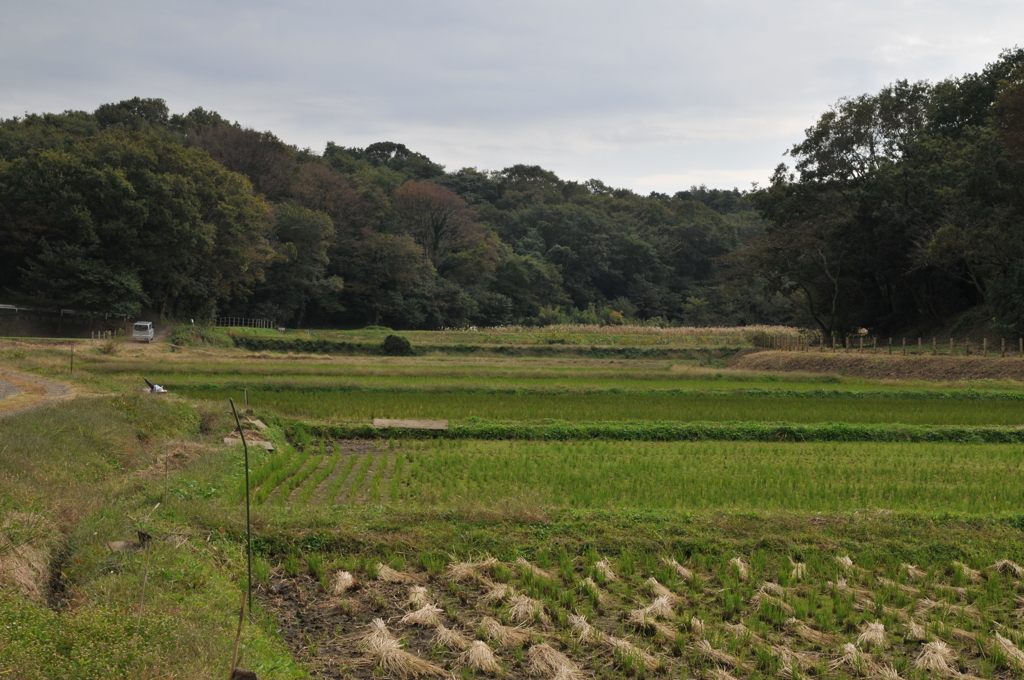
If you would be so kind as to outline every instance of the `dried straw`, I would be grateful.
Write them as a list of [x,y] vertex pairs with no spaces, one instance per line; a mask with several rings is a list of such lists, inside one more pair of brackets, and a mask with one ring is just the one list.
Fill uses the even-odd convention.
[[401,679],[413,677],[436,676],[443,676],[447,673],[441,668],[401,649],[399,642],[388,630],[382,619],[376,618],[371,623],[367,632],[362,635],[361,646],[364,652],[376,659],[385,674],[393,675]]
[[740,668],[746,671],[751,671],[753,667],[749,664],[741,662],[737,657],[723,650],[714,648],[708,640],[701,640],[696,643],[695,648],[698,653],[716,663],[736,668]]
[[876,672],[880,680],[902,680],[902,679],[898,672],[893,667],[886,665],[877,667]]
[[470,646],[459,656],[457,660],[459,664],[469,667],[476,671],[495,676],[504,676],[504,671],[493,652],[483,641],[476,640],[472,642]]
[[840,557],[834,557],[835,561],[840,565],[840,567],[848,570],[853,568],[854,564],[852,560],[849,556],[844,556]]
[[423,586],[412,586],[409,591],[407,602],[410,606],[417,609],[425,607],[430,604],[432,604],[428,596],[427,589]]
[[868,649],[875,648],[884,648],[886,644],[884,623],[878,622],[872,622],[865,625],[861,630],[861,632],[857,639],[857,644]]
[[759,590],[754,595],[750,600],[751,607],[756,611],[760,611],[761,607],[766,603],[771,604],[777,607],[787,614],[792,615],[795,611],[789,604],[782,600]]
[[749,576],[749,567],[740,557],[734,557],[729,562],[736,570],[739,580],[746,581]]
[[383,618],[374,618],[368,627],[368,631],[361,636],[362,645],[365,650],[370,651],[384,648],[390,645],[398,646],[398,641],[387,628]]
[[1009,662],[1020,670],[1024,670],[1024,651],[1021,651],[1013,642],[997,633],[995,633],[996,644],[1007,658]]
[[393,583],[414,583],[421,580],[415,575],[397,571],[390,567],[381,563],[377,563],[377,579],[381,581]]
[[923,579],[927,576],[927,572],[913,564],[905,563],[901,563],[900,570],[906,570],[908,579],[915,581]]
[[725,624],[724,628],[733,636],[749,644],[765,644],[765,640],[760,636],[741,623],[735,624]]
[[343,595],[346,591],[352,588],[356,585],[356,580],[350,572],[346,571],[337,571],[332,578],[332,591],[335,596]]
[[481,627],[486,637],[504,647],[516,647],[521,646],[530,640],[530,630],[517,627],[513,627],[505,626],[496,620],[490,617],[484,617],[481,622]]
[[798,619],[794,618],[789,618],[786,623],[788,628],[795,634],[813,644],[823,647],[830,647],[836,643],[835,637],[829,634],[813,629]]
[[674,558],[667,558],[663,561],[666,565],[674,569],[677,573],[684,581],[690,581],[693,577],[693,572],[680,564]]
[[935,641],[924,644],[919,655],[914,662],[914,667],[930,673],[936,673],[944,675],[956,674],[956,669],[954,665],[955,653],[945,642]]
[[807,569],[806,563],[796,562],[789,558],[792,568],[790,579],[797,581],[802,581],[806,573]]
[[408,613],[401,618],[400,622],[404,624],[420,625],[424,626],[435,627],[441,623],[439,614],[443,613],[443,610],[431,604],[428,604],[417,610]]
[[959,568],[966,579],[971,582],[974,583],[980,582],[982,578],[981,572],[970,567],[964,563],[959,561],[954,561],[953,564],[954,568]]
[[925,628],[912,619],[908,619],[906,627],[906,633],[905,638],[910,640],[925,641],[929,639]]
[[1017,564],[1007,559],[1002,559],[993,564],[990,568],[1000,573],[1011,575],[1015,578],[1020,579],[1024,578],[1024,568]]
[[708,672],[708,677],[712,680],[738,680],[727,671],[718,667],[712,667]]
[[1024,617],[1024,597],[1019,596],[1015,596],[1015,602],[1017,606],[1014,612],[1016,616],[1020,617]]
[[518,623],[526,623],[536,619],[548,624],[550,620],[545,612],[543,603],[524,594],[517,593],[510,598],[510,613],[512,620]]
[[705,625],[702,620],[701,620],[695,616],[691,616],[690,625],[689,625],[691,633],[697,636],[702,637],[705,635],[706,629]]
[[546,643],[530,646],[528,653],[528,669],[531,675],[558,677],[568,679],[582,677],[579,668],[569,658]]
[[813,653],[807,652],[796,651],[783,646],[777,646],[772,648],[774,653],[780,661],[780,675],[785,678],[792,678],[794,674],[794,669],[805,670],[810,669],[817,665],[820,656]]
[[589,623],[584,615],[569,614],[568,621],[571,627],[575,639],[581,643],[587,643],[592,642],[596,639],[597,632]]
[[601,573],[606,581],[614,581],[618,580],[618,577],[611,568],[611,567],[607,559],[595,563],[594,567]]
[[664,597],[669,599],[673,604],[681,601],[681,598],[659,582],[654,577],[650,577],[645,583],[651,591],[656,597]]
[[786,589],[779,584],[767,581],[761,584],[760,590],[778,597],[783,597],[786,593]]
[[948,634],[955,640],[964,644],[973,644],[977,638],[976,634],[957,627],[953,627],[948,630]]
[[840,656],[829,663],[829,672],[835,672],[841,668],[845,668],[863,674],[863,672],[873,665],[870,659],[867,655],[861,653],[853,643],[846,643],[841,647],[842,653]]
[[461,562],[449,564],[446,568],[445,574],[449,579],[457,581],[462,581],[480,578],[480,573],[490,571],[499,563],[494,557],[490,557],[484,560],[476,562]]
[[631,622],[645,625],[647,621],[659,618],[666,619],[670,619],[674,618],[673,603],[669,597],[662,596],[655,599],[651,605],[634,610],[630,612],[629,619]]
[[433,638],[433,642],[441,645],[453,651],[460,651],[468,649],[472,641],[459,631],[447,628],[439,623],[435,630],[435,634]]
[[651,671],[655,670],[660,666],[660,661],[655,657],[627,640],[608,635],[603,637],[602,642],[612,648],[613,652],[624,658],[628,658],[635,664],[643,665],[646,670]]
[[586,577],[583,581],[584,585],[593,592],[597,593],[598,600],[601,604],[607,602],[607,595],[602,591],[597,583],[590,577]]
[[949,594],[961,599],[966,599],[968,595],[968,592],[966,588],[953,586],[944,584],[935,584],[934,588],[939,591]]
[[877,580],[880,585],[897,588],[911,595],[917,596],[920,595],[920,591],[914,587],[899,583],[887,578],[882,577],[878,577]]
[[515,563],[530,571],[535,575],[540,577],[549,579],[552,578],[551,573],[532,564],[523,557],[518,557]]
[[485,603],[499,602],[515,594],[514,589],[506,583],[496,584],[488,582],[489,588],[487,592],[480,598],[481,602]]

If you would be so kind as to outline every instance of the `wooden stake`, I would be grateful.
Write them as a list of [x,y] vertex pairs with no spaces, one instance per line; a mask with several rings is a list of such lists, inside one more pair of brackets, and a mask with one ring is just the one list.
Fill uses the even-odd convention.
[[242,596],[242,600],[238,625],[236,635],[230,671],[229,672],[229,680],[235,677],[235,668],[237,667],[240,638],[246,607],[246,594],[243,590]]
[[987,357],[987,337],[983,339],[983,357]]
[[937,355],[938,354],[937,347],[937,338],[933,337],[932,349],[932,353],[933,355]]
[[922,338],[918,337],[918,355],[921,355],[923,351],[922,348]]
[[1006,342],[1005,338],[1001,338],[1001,357],[1005,357],[1006,351]]
[[247,585],[249,610],[251,611],[252,605],[252,575],[251,571],[252,563],[251,532],[250,509],[249,458],[247,444],[236,408],[233,399],[229,397],[229,400],[243,446],[244,453],[246,499],[247,554]]
[[905,357],[906,354],[906,337],[902,338],[902,353]]

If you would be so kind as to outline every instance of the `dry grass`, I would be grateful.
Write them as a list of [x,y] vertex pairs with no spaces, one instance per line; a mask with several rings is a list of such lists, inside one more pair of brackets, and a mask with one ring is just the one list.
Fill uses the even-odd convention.
[[408,595],[407,602],[409,606],[416,609],[420,609],[432,604],[431,599],[430,601],[426,587],[417,585],[410,588]]
[[22,594],[40,602],[45,596],[45,585],[49,578],[50,551],[46,545],[45,537],[54,535],[56,529],[48,520],[37,514],[15,512],[10,514],[0,528],[0,585],[9,584]]
[[789,618],[786,623],[789,630],[794,634],[813,644],[822,647],[830,647],[836,644],[836,638],[832,635],[813,629],[798,619],[794,618]]
[[479,600],[486,604],[502,601],[516,593],[510,585],[502,583],[498,584],[487,582],[488,588],[487,592]]
[[886,665],[882,665],[877,668],[875,672],[880,680],[903,680],[897,671],[892,666]]
[[741,623],[735,624],[725,624],[726,631],[736,638],[743,641],[747,644],[766,644],[766,641],[759,635],[751,630]]
[[584,615],[569,614],[568,619],[575,640],[582,644],[592,642],[596,640],[598,636],[596,629],[589,623]]
[[706,633],[706,628],[703,621],[695,616],[692,616],[689,625],[690,632],[697,637],[703,637]]
[[851,570],[854,566],[852,559],[848,556],[843,556],[839,557],[834,557],[835,561],[839,564],[840,567],[846,570]]
[[339,571],[334,574],[331,583],[332,591],[335,596],[340,596],[356,585],[356,579],[349,571]]
[[845,669],[860,674],[865,674],[868,669],[873,666],[873,663],[868,655],[864,654],[852,643],[845,643],[841,648],[841,654],[829,663],[829,671],[834,672],[840,669]]
[[1017,564],[1007,559],[1002,559],[991,565],[990,569],[992,569],[999,573],[1010,575],[1016,579],[1020,579],[1024,578],[1024,568]]
[[727,671],[718,667],[712,667],[707,673],[707,677],[711,680],[737,680],[734,676]]
[[954,568],[959,568],[966,579],[972,583],[979,583],[982,579],[982,575],[980,571],[972,568],[962,562],[954,561],[953,564]]
[[819,659],[818,655],[812,653],[793,650],[783,646],[776,646],[772,648],[774,653],[780,662],[780,670],[779,675],[784,678],[793,678],[797,675],[797,671],[804,671],[814,668],[818,663]]
[[510,613],[512,620],[518,623],[526,623],[537,619],[545,624],[551,622],[545,611],[543,603],[522,593],[517,593],[509,600]]
[[408,613],[400,619],[400,623],[407,624],[434,627],[438,626],[441,622],[440,616],[443,612],[443,610],[431,604],[427,604],[419,609]]
[[667,598],[674,604],[680,602],[682,598],[681,598],[659,582],[653,577],[649,577],[645,583],[645,584],[656,597],[662,597]]
[[749,567],[740,557],[735,557],[730,560],[730,564],[735,568],[739,580],[744,581],[748,580],[749,576]]
[[433,676],[442,677],[448,674],[444,669],[401,649],[400,643],[390,632],[382,619],[378,618],[372,621],[367,632],[362,635],[361,647],[364,652],[376,661],[383,673],[401,679]]
[[880,585],[891,587],[901,590],[904,592],[914,596],[918,596],[922,593],[919,589],[903,584],[901,584],[885,577],[878,577],[877,580]]
[[472,642],[468,648],[458,657],[458,663],[479,672],[495,676],[504,676],[504,671],[493,651],[482,641],[477,640]]
[[527,656],[528,661],[527,666],[531,675],[569,679],[582,677],[578,666],[566,656],[546,643],[534,645],[529,649]]
[[906,571],[908,579],[912,581],[916,581],[923,580],[927,575],[926,571],[912,564],[907,563],[903,563],[899,566],[901,571]]
[[794,612],[793,607],[783,600],[769,594],[760,588],[752,597],[749,602],[751,606],[755,611],[759,611],[766,602],[777,607],[785,613],[791,616]]
[[886,646],[885,631],[884,625],[880,622],[873,622],[865,624],[856,640],[856,644],[867,649],[876,648],[883,648]]
[[806,575],[807,569],[806,563],[796,562],[790,558],[790,563],[792,567],[790,578],[795,581],[802,581]]
[[445,570],[446,577],[455,581],[462,581],[475,579],[479,579],[482,573],[489,572],[500,562],[494,558],[490,557],[477,562],[462,562],[452,563],[447,566]]
[[595,581],[590,577],[586,577],[583,581],[584,585],[597,594],[599,603],[607,603],[607,595],[603,592]]
[[1024,651],[1020,650],[1013,642],[996,632],[994,636],[998,647],[1006,657],[1009,663],[1019,670],[1024,671]]
[[527,629],[519,627],[513,627],[505,626],[496,620],[490,617],[484,617],[481,621],[481,628],[484,634],[487,639],[495,642],[503,647],[519,647],[529,642],[532,633]]
[[680,564],[674,558],[668,558],[664,560],[666,565],[674,569],[683,581],[690,581],[693,577],[693,572]]
[[955,663],[956,656],[952,649],[943,641],[935,641],[924,644],[919,655],[914,661],[914,667],[929,673],[944,675],[950,675],[957,674]]
[[517,565],[530,571],[535,575],[547,579],[551,579],[553,574],[531,563],[521,556],[516,561]]
[[603,576],[606,581],[617,581],[618,577],[611,568],[610,563],[606,560],[602,560],[594,564],[595,569]]
[[718,664],[725,665],[735,669],[739,668],[749,672],[753,669],[750,664],[740,661],[740,659],[724,650],[714,648],[710,642],[706,640],[701,640],[696,643],[695,648],[700,655]]
[[670,597],[662,596],[657,598],[648,606],[632,610],[629,615],[629,621],[645,626],[648,621],[652,621],[659,618],[664,619],[674,619],[673,603]]
[[926,629],[912,619],[909,619],[906,624],[906,633],[905,638],[910,640],[925,641],[929,639]]
[[418,575],[401,572],[379,562],[376,566],[378,580],[391,583],[418,583],[421,579]]
[[629,659],[634,665],[642,665],[647,671],[655,671],[660,665],[660,661],[654,656],[627,640],[608,635],[603,637],[602,641],[606,645],[611,648],[613,652],[622,658]]
[[433,642],[443,646],[453,651],[463,651],[469,648],[472,642],[470,638],[467,637],[457,630],[450,629],[441,624],[436,627]]
[[975,633],[959,628],[953,627],[947,630],[948,635],[961,644],[974,644],[977,639],[977,635]]

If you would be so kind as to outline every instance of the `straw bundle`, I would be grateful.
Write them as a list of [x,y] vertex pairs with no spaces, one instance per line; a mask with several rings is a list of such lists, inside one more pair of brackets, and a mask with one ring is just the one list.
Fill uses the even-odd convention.
[[651,671],[655,670],[659,667],[660,663],[658,659],[649,653],[626,640],[609,635],[603,637],[603,643],[612,648],[613,652],[623,658],[628,658],[632,663],[643,666],[646,670]]
[[1024,578],[1024,568],[1017,564],[1007,559],[1002,559],[993,564],[990,568],[1000,573],[1011,575],[1015,578],[1020,579]]
[[506,583],[497,584],[487,582],[489,589],[479,600],[485,604],[489,603],[502,601],[507,598],[515,594],[514,589]]
[[902,680],[902,679],[898,672],[892,666],[884,665],[877,668],[876,672],[880,680]]
[[729,562],[736,570],[739,580],[746,581],[749,575],[749,567],[740,557],[734,557]]
[[397,676],[402,679],[429,676],[446,676],[446,670],[401,649],[399,642],[387,629],[383,620],[377,617],[370,625],[370,629],[362,638],[362,650],[376,659],[385,674]]
[[767,581],[761,584],[760,590],[766,593],[779,597],[783,597],[786,593],[786,589],[779,584]]
[[606,559],[595,563],[594,568],[603,576],[606,581],[614,581],[618,580],[618,577],[611,568],[610,563]]
[[914,662],[914,667],[927,672],[948,675],[957,673],[954,663],[956,657],[953,651],[944,641],[934,641],[923,645],[921,652]]
[[976,634],[957,627],[952,627],[947,632],[953,639],[963,644],[973,644],[977,638]]
[[905,563],[900,564],[900,570],[906,570],[908,579],[912,581],[922,580],[927,576],[927,572],[913,564]]
[[794,612],[793,608],[786,602],[778,598],[768,594],[762,590],[758,590],[749,601],[751,606],[755,611],[759,611],[765,603],[771,604],[777,607],[787,614],[791,616]]
[[793,678],[796,670],[804,671],[814,667],[818,661],[818,657],[812,653],[795,651],[783,646],[775,646],[773,651],[780,662],[780,666],[779,675],[788,680]]
[[586,577],[583,581],[584,585],[592,592],[597,594],[599,603],[603,603],[607,602],[607,595],[602,591],[597,583],[591,577]]
[[488,558],[478,562],[465,562],[451,563],[446,567],[445,574],[449,579],[457,581],[462,581],[480,578],[480,573],[490,571],[499,562],[494,558]]
[[954,568],[959,568],[964,576],[969,582],[976,583],[982,580],[981,572],[970,567],[962,562],[954,561],[953,564]]
[[943,601],[937,601],[927,598],[923,598],[916,603],[915,612],[918,616],[926,616],[932,609],[941,608],[953,615],[966,617],[977,621],[981,619],[980,611],[974,605],[956,605]]
[[842,654],[837,658],[831,661],[828,667],[830,672],[834,672],[842,668],[862,674],[873,664],[868,656],[861,653],[853,643],[845,643],[842,647]]
[[673,603],[669,597],[662,596],[655,599],[650,605],[631,611],[629,618],[633,623],[641,623],[658,618],[667,619],[674,618]]
[[796,562],[789,558],[792,568],[790,579],[797,581],[802,581],[806,573],[807,569],[806,563]]
[[849,556],[845,556],[839,557],[838,556],[833,559],[839,564],[841,568],[849,570],[853,568],[854,564],[852,560]]
[[414,583],[420,581],[419,577],[412,574],[397,571],[390,567],[379,562],[376,567],[377,571],[377,579],[381,581],[393,583]]
[[835,644],[836,640],[834,636],[814,629],[808,626],[798,619],[794,618],[789,618],[786,623],[791,632],[813,644],[824,647],[829,647]]
[[392,644],[398,645],[397,639],[391,634],[382,618],[374,618],[368,627],[368,631],[361,636],[362,644],[364,649],[369,651],[382,648]]
[[532,564],[523,557],[519,557],[516,561],[516,564],[526,569],[538,577],[550,579],[552,577],[551,573]]
[[736,638],[742,640],[747,644],[764,644],[765,640],[760,636],[741,623],[735,624],[725,624],[726,631]]
[[332,591],[335,596],[340,596],[356,585],[356,581],[353,575],[347,571],[337,571],[332,578]]
[[527,629],[505,626],[496,620],[490,617],[484,617],[481,622],[481,627],[486,638],[495,642],[504,647],[516,647],[521,646],[530,640],[530,633]]
[[708,671],[708,677],[712,680],[737,680],[735,677],[725,670],[718,667],[714,667]]
[[528,669],[531,675],[556,677],[568,679],[581,677],[580,669],[569,658],[546,643],[531,646],[528,652]]
[[935,584],[934,588],[939,591],[947,593],[960,599],[966,599],[968,595],[968,592],[966,588],[942,584]]
[[903,591],[911,595],[917,596],[920,595],[920,590],[908,585],[898,583],[890,579],[882,577],[878,577],[877,580],[880,585],[893,587]]
[[545,612],[543,603],[521,593],[517,593],[510,598],[510,612],[512,620],[518,623],[525,623],[536,619],[548,624],[550,620]]
[[705,625],[702,620],[692,615],[689,626],[691,633],[699,637],[703,637],[705,635],[706,629]]
[[704,657],[716,663],[728,666],[734,668],[738,668],[748,671],[754,670],[750,664],[742,662],[735,656],[723,650],[714,648],[708,640],[701,640],[696,643],[695,648],[698,653]]
[[578,615],[572,614],[568,616],[568,620],[575,639],[582,643],[586,643],[593,642],[597,636],[597,631],[589,623],[584,615]]
[[997,633],[995,633],[996,644],[1006,657],[1010,664],[1016,667],[1020,670],[1024,670],[1024,651],[1021,651],[1013,642]]
[[435,627],[441,623],[439,614],[443,613],[443,610],[431,604],[428,604],[419,609],[408,613],[401,618],[400,622],[404,624],[420,625],[424,626]]
[[925,628],[910,618],[907,622],[905,639],[924,641],[928,640],[928,636]]
[[681,598],[659,582],[654,577],[650,577],[645,583],[651,591],[656,597],[664,597],[669,599],[674,604],[682,600]]
[[886,646],[884,623],[876,622],[872,623],[867,623],[861,630],[861,632],[857,639],[857,645],[870,649],[873,648],[882,648]]
[[412,586],[409,591],[407,602],[410,606],[417,609],[425,607],[431,603],[428,596],[427,589],[423,586]]
[[463,651],[470,647],[472,641],[460,632],[456,630],[446,628],[443,624],[438,624],[435,630],[435,634],[432,641],[453,651]]
[[489,675],[500,676],[504,675],[504,671],[493,652],[484,642],[478,640],[472,642],[470,646],[459,656],[457,660],[459,664]]
[[685,581],[691,580],[693,577],[693,572],[681,565],[673,558],[667,558],[663,561],[666,565],[674,569],[679,576]]

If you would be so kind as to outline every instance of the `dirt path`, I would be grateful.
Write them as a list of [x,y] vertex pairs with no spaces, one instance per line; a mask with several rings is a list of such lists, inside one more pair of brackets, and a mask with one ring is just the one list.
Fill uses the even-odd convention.
[[13,415],[70,398],[74,396],[74,391],[69,386],[35,377],[0,369],[0,418]]

